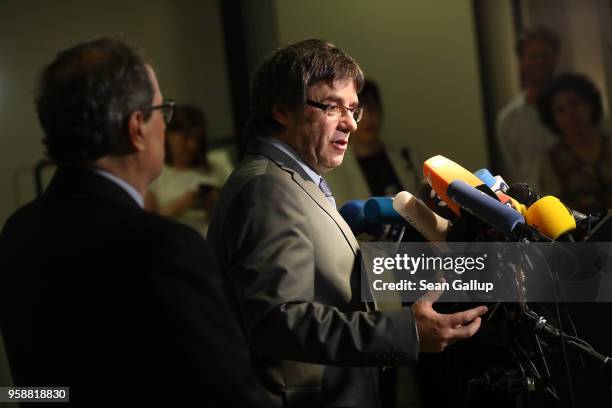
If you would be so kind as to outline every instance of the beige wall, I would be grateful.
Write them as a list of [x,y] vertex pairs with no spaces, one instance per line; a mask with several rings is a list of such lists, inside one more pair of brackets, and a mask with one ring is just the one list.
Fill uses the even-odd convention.
[[487,162],[478,65],[471,0],[392,0],[370,1],[366,0],[336,1],[311,0],[303,2],[276,0],[278,40],[282,44],[312,37],[320,37],[336,43],[359,61],[367,74],[377,81],[381,88],[385,110],[384,138],[390,142],[412,146],[424,156],[443,154],[472,170],[487,166]]
[[75,43],[105,35],[123,35],[129,42],[144,48],[156,68],[164,96],[180,101],[193,103],[203,108],[209,120],[209,130],[212,138],[226,136],[233,132],[225,55],[217,0],[137,0],[133,1],[117,0],[93,1],[59,0],[4,0],[0,4],[0,227],[14,208],[33,198],[32,165],[44,156],[40,140],[42,134],[35,115],[32,96],[35,78],[41,67],[52,59],[56,52]]

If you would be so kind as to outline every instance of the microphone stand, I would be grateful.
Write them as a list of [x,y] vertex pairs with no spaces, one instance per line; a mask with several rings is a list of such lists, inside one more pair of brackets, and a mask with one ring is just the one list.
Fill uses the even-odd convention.
[[607,376],[609,381],[612,381],[612,358],[604,355],[598,352],[583,339],[563,333],[549,323],[544,317],[539,315],[525,306],[519,318],[520,321],[532,326],[535,334],[541,334],[551,338],[560,339],[563,337],[566,343],[576,350],[590,357],[600,365],[600,370]]

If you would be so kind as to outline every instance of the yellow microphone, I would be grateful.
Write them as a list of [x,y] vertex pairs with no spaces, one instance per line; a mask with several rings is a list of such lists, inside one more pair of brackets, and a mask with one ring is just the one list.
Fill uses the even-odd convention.
[[541,233],[554,240],[564,234],[572,231],[576,229],[576,222],[571,210],[566,206],[557,198],[553,196],[545,196],[532,204],[527,210],[525,214],[525,219],[528,224],[535,228]]

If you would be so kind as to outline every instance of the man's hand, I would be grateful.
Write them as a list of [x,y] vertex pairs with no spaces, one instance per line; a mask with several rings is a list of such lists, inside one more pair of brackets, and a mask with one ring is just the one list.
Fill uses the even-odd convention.
[[421,352],[441,352],[449,345],[466,338],[473,336],[479,329],[481,324],[481,320],[480,316],[487,312],[487,307],[481,306],[464,311],[451,314],[440,314],[433,309],[432,304],[440,298],[442,290],[428,292],[411,307],[415,318],[417,327]]

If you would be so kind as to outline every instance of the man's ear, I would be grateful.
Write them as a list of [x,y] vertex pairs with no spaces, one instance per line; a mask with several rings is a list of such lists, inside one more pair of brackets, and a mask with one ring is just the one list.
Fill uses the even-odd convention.
[[142,132],[142,126],[144,123],[144,117],[142,111],[133,111],[128,120],[128,126],[129,143],[131,148],[135,151],[142,151],[145,147],[145,143],[144,138]]
[[288,113],[287,109],[281,106],[275,105],[272,110],[272,115],[275,120],[280,124],[284,126],[286,126],[288,122]]

